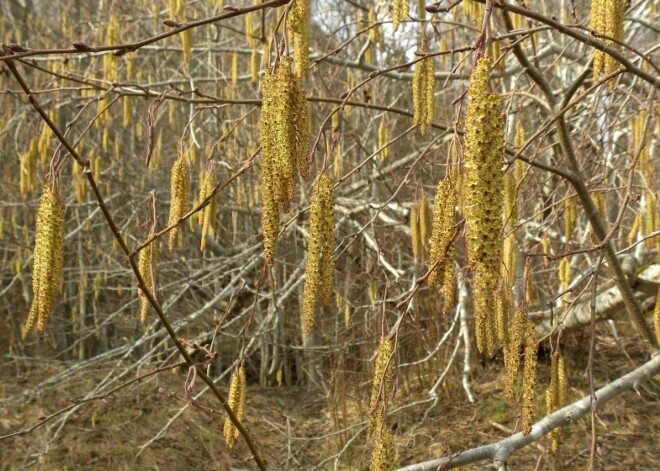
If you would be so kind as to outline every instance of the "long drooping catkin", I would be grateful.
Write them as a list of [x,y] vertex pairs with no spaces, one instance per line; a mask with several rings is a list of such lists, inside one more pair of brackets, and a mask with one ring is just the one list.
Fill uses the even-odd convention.
[[[625,5],[625,0],[593,0],[591,10],[591,28],[596,32],[611,37],[615,40],[604,40],[608,45],[618,50],[622,47],[617,43],[623,39],[623,25]],[[615,71],[618,65],[618,61],[608,54],[600,50],[596,50],[594,55],[593,72],[594,79],[597,80],[602,73],[609,74]]]
[[432,268],[427,280],[430,287],[441,287],[444,299],[443,306],[443,314],[448,314],[455,304],[456,292],[454,259],[455,261],[456,246],[454,238],[454,230],[455,209],[457,202],[457,193],[453,183],[448,177],[438,182],[434,204],[431,238],[429,250],[429,264]]
[[[201,241],[200,250],[204,251],[206,247],[207,239],[209,232],[213,230],[215,216],[217,209],[217,200],[214,196],[206,207],[200,212],[201,219],[200,223],[202,228]],[[204,177],[201,187],[199,199],[200,203],[208,198],[212,193],[216,184],[216,178],[213,171],[209,170]]]
[[315,185],[310,212],[310,224],[303,299],[303,312],[304,326],[307,333],[311,334],[313,330],[319,287],[321,291],[321,298],[324,304],[328,304],[332,298],[334,284],[333,279],[334,274],[333,255],[335,238],[334,233],[334,210],[333,181],[324,173],[320,173],[315,180]]
[[[424,135],[428,126],[432,124],[434,113],[434,81],[435,83],[433,57],[429,56],[419,61],[415,70],[413,78],[413,86],[414,124],[420,126],[421,134]],[[422,48],[421,53],[426,53],[425,48]]]
[[308,0],[295,0],[291,10],[291,30],[293,35],[295,74],[302,78],[307,77],[309,64],[308,59],[308,41],[309,19],[309,9]]
[[381,338],[376,358],[374,377],[370,401],[369,419],[368,430],[370,435],[377,433],[381,430],[384,415],[387,409],[387,404],[392,385],[393,361],[392,357],[394,344],[391,339],[384,336]]
[[532,427],[534,416],[534,405],[536,397],[535,388],[537,372],[537,357],[538,343],[537,334],[533,322],[527,320],[525,328],[526,334],[524,346],[523,382],[522,393],[522,423],[521,428],[524,436],[529,435]]
[[[234,414],[239,421],[242,421],[245,409],[246,391],[247,387],[246,382],[246,377],[244,367],[240,366],[232,375],[228,397],[228,404]],[[238,429],[230,419],[226,417],[224,422],[223,433],[227,444],[230,449],[234,446],[240,434]]]
[[[171,197],[169,219],[168,225],[177,224],[180,219],[186,214],[188,208],[189,194],[189,186],[190,172],[187,158],[182,154],[177,159],[172,166],[171,175]],[[179,228],[176,226],[170,230],[168,247],[170,252],[173,251],[177,238]]]
[[407,19],[409,12],[409,0],[393,0],[392,10],[393,30],[396,32],[401,22],[405,21]]
[[394,444],[392,431],[386,423],[382,423],[379,432],[375,435],[374,446],[369,471],[390,471],[394,469]]
[[309,144],[309,109],[306,103],[301,78],[291,72],[291,58],[282,56],[275,69],[267,69],[264,76],[263,87],[263,102],[260,123],[260,142],[262,154],[262,229],[264,237],[264,250],[267,263],[272,266],[273,262],[275,242],[279,228],[279,213],[288,211],[295,194],[297,171],[304,178],[308,178],[309,172],[308,150]]
[[[153,242],[139,252],[138,267],[145,284],[151,294],[153,295],[155,291],[155,281],[154,277],[156,266],[155,260],[156,254],[156,250],[154,250],[156,242]],[[138,286],[138,293],[141,303],[140,319],[142,323],[146,322],[149,306],[149,302],[144,292]],[[149,237],[153,236],[152,232]]]
[[518,376],[520,361],[521,350],[523,345],[527,318],[525,310],[521,307],[517,307],[514,311],[513,315],[510,321],[510,325],[508,333],[508,341],[504,347],[505,384],[504,389],[505,396],[511,400],[515,400],[515,386]]
[[65,232],[65,206],[53,191],[51,185],[47,183],[41,197],[37,217],[33,269],[33,300],[24,331],[25,335],[31,331],[36,320],[38,332],[44,332],[47,318],[53,310],[55,298],[59,292],[63,277],[64,238]]
[[490,59],[485,57],[478,61],[471,75],[469,88],[470,100],[467,108],[464,159],[465,164],[464,197],[464,210],[466,218],[466,243],[470,265],[474,272],[474,288],[473,293],[475,308],[477,343],[479,350],[493,352],[495,345],[495,317],[490,306],[491,295],[497,290],[501,259],[502,246],[501,241],[502,229],[503,190],[502,161],[504,146],[504,121],[499,111],[500,99],[496,93],[491,93],[489,81]]

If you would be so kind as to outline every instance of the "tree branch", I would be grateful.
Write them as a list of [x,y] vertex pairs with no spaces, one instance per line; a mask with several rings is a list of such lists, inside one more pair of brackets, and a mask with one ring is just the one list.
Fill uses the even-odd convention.
[[[538,440],[551,431],[567,422],[574,422],[586,414],[591,410],[591,397],[587,395],[581,399],[549,415],[534,425],[530,434],[526,436],[519,433],[496,443],[460,452],[454,455],[399,468],[397,471],[425,471],[448,470],[486,459],[492,459],[497,469],[506,464],[511,453],[524,447]],[[657,355],[648,362],[638,368],[601,388],[595,393],[599,406],[611,400],[621,394],[631,389],[638,391],[639,385],[660,373],[660,355]]]

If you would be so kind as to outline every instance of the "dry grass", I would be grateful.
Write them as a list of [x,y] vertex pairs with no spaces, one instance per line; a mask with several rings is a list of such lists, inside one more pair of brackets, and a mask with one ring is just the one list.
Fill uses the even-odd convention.
[[[54,421],[28,435],[0,442],[0,470],[51,469],[171,470],[175,469],[236,470],[256,469],[245,444],[240,439],[233,451],[228,451],[222,436],[223,419],[189,407],[163,435],[138,455],[141,446],[149,441],[184,404],[157,391],[162,387],[179,395],[186,377],[178,371],[164,373],[154,379],[126,388],[108,399],[84,405],[68,419],[59,432]],[[513,406],[503,398],[500,361],[481,365],[474,386],[479,401],[477,405],[468,404],[455,378],[441,392],[441,399],[420,424],[428,404],[411,407],[393,417],[398,464],[412,463],[500,440],[508,436],[507,430],[517,426],[518,406]],[[246,421],[271,469],[310,469],[335,453],[362,428],[357,427],[341,435],[328,435],[333,429],[326,398],[320,393],[298,388],[262,388],[249,383],[246,414]],[[660,467],[660,452],[656,444],[660,433],[659,382],[646,383],[641,398],[630,391],[602,407],[597,424],[598,439],[605,452],[598,469],[617,470],[651,470]],[[0,434],[29,426],[41,416],[58,410],[93,387],[106,373],[101,365],[68,383],[9,407],[0,401]],[[562,461],[565,469],[585,469],[589,454],[590,419],[583,419],[563,430]],[[3,393],[8,397],[57,372],[54,366],[17,365],[13,363],[0,366],[4,381]],[[632,369],[619,346],[604,339],[597,354],[596,383],[600,386]],[[545,440],[514,454],[510,460],[511,469],[560,469],[548,451],[549,443]],[[570,399],[574,400],[586,394],[587,386],[579,381],[588,354],[577,346],[585,342],[574,340],[567,342],[564,351],[570,367]],[[369,456],[363,431],[345,451],[340,462],[340,469],[366,469]],[[393,408],[412,400],[425,398],[425,389],[409,386],[392,403]],[[645,361],[645,354],[631,332],[625,346],[635,365]],[[542,355],[538,392],[548,384],[547,372],[549,360]],[[357,411],[366,409],[353,403],[346,408],[357,415],[348,422],[360,423]],[[487,462],[463,469],[488,469]],[[333,461],[328,461],[318,469],[333,469]],[[542,403],[538,399],[537,418],[542,414]],[[204,400],[216,405],[207,395]]]

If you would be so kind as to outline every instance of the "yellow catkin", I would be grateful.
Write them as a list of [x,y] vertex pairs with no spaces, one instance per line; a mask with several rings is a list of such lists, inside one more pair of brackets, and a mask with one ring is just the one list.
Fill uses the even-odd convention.
[[[557,353],[553,353],[551,360],[551,379],[550,386],[546,391],[546,413],[550,414],[566,405],[566,375],[564,358]],[[557,453],[559,449],[560,429],[558,428],[551,431],[549,435],[551,443],[551,448],[554,453]]]
[[370,400],[369,419],[368,428],[369,436],[379,432],[383,424],[383,420],[392,386],[393,361],[393,341],[386,337],[381,337],[376,359],[374,378]]
[[293,37],[294,55],[294,71],[297,76],[302,78],[307,77],[309,65],[308,56],[309,5],[308,4],[309,0],[295,0],[291,12],[291,29]]
[[[551,239],[548,233],[546,232],[542,237],[541,244],[542,242],[543,253],[549,255],[551,255],[552,252],[551,247]],[[548,267],[550,263],[550,259],[544,256],[543,261],[544,267]]]
[[561,259],[559,267],[560,293],[563,293],[567,291],[570,285],[571,279],[571,270],[570,263],[569,259],[566,257]]
[[505,344],[504,353],[505,379],[504,391],[505,396],[511,400],[515,400],[515,386],[517,381],[520,364],[520,356],[525,333],[525,325],[527,321],[526,314],[522,307],[518,307],[514,311],[510,324],[509,331],[509,341]]
[[410,214],[410,224],[412,244],[413,254],[415,260],[418,261],[422,260],[423,256],[423,249],[421,241],[420,229],[419,224],[419,208],[418,201],[415,201],[412,206]]
[[[422,135],[426,134],[427,127],[432,124],[434,113],[434,81],[435,83],[433,57],[427,57],[418,62],[413,77],[413,96],[414,114],[413,123],[420,126],[420,130]],[[420,52],[426,53],[426,49],[422,48]]]
[[429,261],[429,265],[432,266],[437,263],[431,272],[428,277],[428,283],[430,287],[436,287],[444,285],[445,276],[444,275],[446,270],[452,270],[454,262],[453,257],[453,250],[455,250],[454,237],[454,215],[457,199],[455,190],[448,178],[439,181],[436,191],[434,203],[433,217]]
[[[240,423],[242,421],[245,409],[246,391],[247,388],[245,371],[242,365],[232,375],[228,397],[228,405]],[[240,434],[238,429],[235,424],[231,421],[229,417],[226,417],[224,422],[223,433],[227,444],[230,449],[234,446]]]
[[394,0],[392,10],[393,30],[396,32],[400,24],[407,19],[409,12],[409,0]]
[[[213,229],[217,207],[217,198],[214,196],[204,209],[200,213],[200,223],[202,228],[200,250],[204,251],[206,247],[207,239],[210,233]],[[212,170],[209,170],[205,175],[202,183],[199,198],[200,203],[211,195],[216,184],[216,177]]]
[[38,332],[44,332],[47,319],[53,309],[56,296],[59,293],[63,278],[64,238],[65,232],[65,206],[53,191],[51,185],[47,184],[44,188],[40,201],[37,217],[34,254],[33,261],[33,300],[24,331],[25,335],[31,331],[36,321]]
[[238,84],[239,72],[238,68],[239,68],[238,52],[234,50],[232,57],[231,80],[232,86],[235,90]]
[[130,97],[127,95],[123,97],[123,117],[122,124],[124,129],[126,129],[130,126],[131,112],[131,104]]
[[499,292],[495,299],[496,305],[497,321],[496,319],[497,337],[498,343],[506,345],[509,340],[509,319],[513,304],[512,293],[510,287],[504,284],[500,286]]
[[322,173],[317,176],[310,211],[310,223],[303,298],[303,315],[305,331],[309,334],[313,331],[317,300],[320,287],[322,300],[326,305],[332,300],[334,268],[333,259],[334,241],[334,209],[333,186],[332,180],[326,174]]
[[525,326],[526,334],[524,350],[523,378],[522,399],[522,422],[521,427],[523,436],[527,436],[531,431],[534,418],[534,405],[536,397],[535,388],[536,378],[538,341],[536,332],[533,322],[527,321]]
[[[153,242],[141,250],[139,254],[138,265],[139,271],[149,292],[153,295],[155,292],[155,279],[154,275],[155,267],[155,257],[154,244]],[[139,287],[138,292],[141,301],[140,320],[145,324],[150,304],[145,294]]]
[[[623,24],[625,4],[625,0],[593,0],[591,8],[591,27],[595,32],[609,36],[617,40],[623,40]],[[602,73],[608,74],[614,71],[618,66],[618,62],[608,54],[597,49],[594,54],[593,73],[594,79],[597,80]],[[615,41],[609,40],[605,40],[606,43],[615,49],[620,50],[620,45]]]
[[[169,219],[168,225],[178,224],[179,220],[186,214],[188,208],[189,194],[189,185],[190,173],[188,161],[185,155],[181,155],[173,164],[171,172],[171,197]],[[178,225],[170,230],[168,246],[170,252],[172,252],[176,244],[178,232]]]
[[658,290],[655,307],[654,310],[654,323],[655,327],[656,337],[660,343],[660,290]]
[[478,349],[483,352],[494,353],[495,343],[495,320],[490,306],[492,293],[496,291],[499,279],[502,245],[503,176],[501,171],[504,148],[504,121],[499,111],[500,99],[497,94],[491,93],[489,81],[490,59],[482,57],[476,65],[471,76],[469,89],[470,99],[467,110],[465,129],[465,145],[464,210],[466,218],[466,244],[471,267],[474,273],[474,284],[473,295],[475,307],[477,342]]
[[428,200],[424,192],[419,202],[419,225],[421,242],[425,253],[429,250],[429,238],[431,233],[432,217],[431,211],[429,205]]
[[379,125],[378,132],[378,148],[381,149],[380,154],[381,160],[385,160],[389,154],[389,149],[390,148],[386,147],[389,141],[389,137],[386,123],[384,115]]
[[571,239],[572,234],[575,226],[576,218],[576,202],[574,197],[567,197],[564,202],[564,243],[568,244]]
[[394,468],[394,448],[393,435],[391,430],[384,422],[375,438],[374,445],[369,471],[392,471]]
[[279,213],[288,211],[295,194],[297,171],[304,178],[308,177],[310,169],[309,160],[309,109],[306,102],[301,79],[291,72],[291,58],[282,56],[275,70],[267,69],[263,80],[263,102],[260,123],[260,141],[262,153],[262,228],[264,239],[264,251],[267,264],[272,266],[273,262],[275,242],[279,228]]

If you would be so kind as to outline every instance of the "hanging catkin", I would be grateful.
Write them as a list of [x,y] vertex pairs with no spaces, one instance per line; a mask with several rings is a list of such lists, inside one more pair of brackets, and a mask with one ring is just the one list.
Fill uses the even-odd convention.
[[400,24],[407,19],[409,12],[409,0],[393,0],[392,10],[393,30],[396,32]]
[[491,93],[489,81],[490,59],[485,57],[478,61],[471,75],[469,89],[470,101],[468,105],[465,127],[465,141],[464,160],[465,164],[464,197],[464,211],[466,218],[466,244],[471,267],[474,273],[474,284],[473,293],[475,308],[477,346],[480,351],[493,353],[495,346],[495,317],[491,308],[491,296],[497,290],[501,259],[502,243],[503,176],[501,171],[504,148],[504,121],[499,111],[500,97],[495,93]]
[[[186,214],[188,208],[189,192],[189,182],[190,176],[189,165],[186,157],[182,154],[173,164],[171,172],[171,194],[170,209],[168,225],[172,225],[177,224],[182,217]],[[177,238],[179,226],[177,225],[170,230],[168,247],[170,252],[173,251]]]
[[308,0],[295,0],[291,10],[291,28],[293,37],[294,53],[294,67],[295,75],[301,78],[307,77],[309,65],[308,54],[309,7]]
[[442,287],[444,298],[444,307],[443,312],[447,313],[454,303],[455,294],[454,267],[455,250],[454,235],[454,216],[457,199],[455,188],[448,177],[438,182],[434,203],[432,228],[429,259],[429,265],[433,268],[428,277],[428,283],[430,287]]
[[[157,253],[154,249],[157,242],[153,242],[139,252],[138,266],[140,274],[143,279],[146,286],[152,295],[155,293],[155,281],[154,277],[156,266],[155,260]],[[138,294],[141,301],[140,321],[145,324],[150,303],[142,289],[138,287]],[[153,237],[153,232],[150,232],[149,237]]]
[[308,156],[309,136],[309,109],[306,102],[301,80],[291,72],[291,58],[282,56],[275,69],[267,69],[264,76],[263,87],[263,100],[260,124],[260,142],[262,155],[262,228],[264,239],[264,251],[267,264],[272,267],[274,260],[275,240],[279,231],[279,211],[288,211],[295,194],[297,171],[304,178],[308,177],[310,168]]
[[[433,57],[429,56],[419,61],[415,70],[413,78],[413,86],[414,124],[420,126],[420,130],[422,135],[426,134],[427,127],[432,124],[434,113],[434,66]],[[425,54],[427,48],[421,47],[420,53]]]
[[60,290],[63,279],[63,267],[65,224],[65,206],[53,191],[51,184],[47,184],[42,194],[37,216],[33,269],[33,300],[24,331],[25,335],[31,331],[36,320],[38,332],[44,332],[47,319],[53,309],[55,299]]
[[384,336],[381,337],[376,359],[375,369],[369,408],[368,434],[371,435],[378,433],[383,425],[384,415],[387,409],[387,404],[392,385],[393,361],[392,357],[393,353],[393,343],[391,339]]
[[[214,196],[204,209],[200,212],[201,234],[201,241],[200,250],[205,251],[207,240],[209,233],[213,231],[215,216],[217,209],[217,200]],[[212,193],[216,184],[216,179],[213,171],[209,170],[205,175],[202,183],[199,198],[200,203],[208,198]]]
[[[593,0],[591,8],[591,28],[596,32],[613,38],[615,41],[608,39],[604,41],[611,47],[620,50],[621,45],[617,42],[623,40],[623,25],[625,5],[625,0]],[[602,73],[607,75],[615,71],[618,66],[618,61],[608,54],[600,50],[596,50],[594,55],[593,72],[594,80],[598,79]]]
[[[230,382],[230,387],[228,397],[228,405],[240,423],[244,415],[246,395],[246,377],[244,367],[240,366],[232,375]],[[238,429],[227,415],[224,423],[223,432],[227,445],[231,450],[235,444],[240,434]]]
[[522,393],[522,423],[521,427],[523,435],[526,436],[531,432],[534,416],[534,405],[536,397],[535,387],[537,372],[537,355],[538,345],[537,334],[533,322],[527,320],[525,328],[526,334],[524,346],[523,382]]
[[318,296],[320,288],[322,302],[327,305],[331,301],[334,288],[334,271],[333,254],[335,238],[334,233],[335,221],[334,212],[333,182],[325,173],[321,173],[316,177],[310,212],[310,223],[303,298],[303,315],[305,332],[312,334]]

